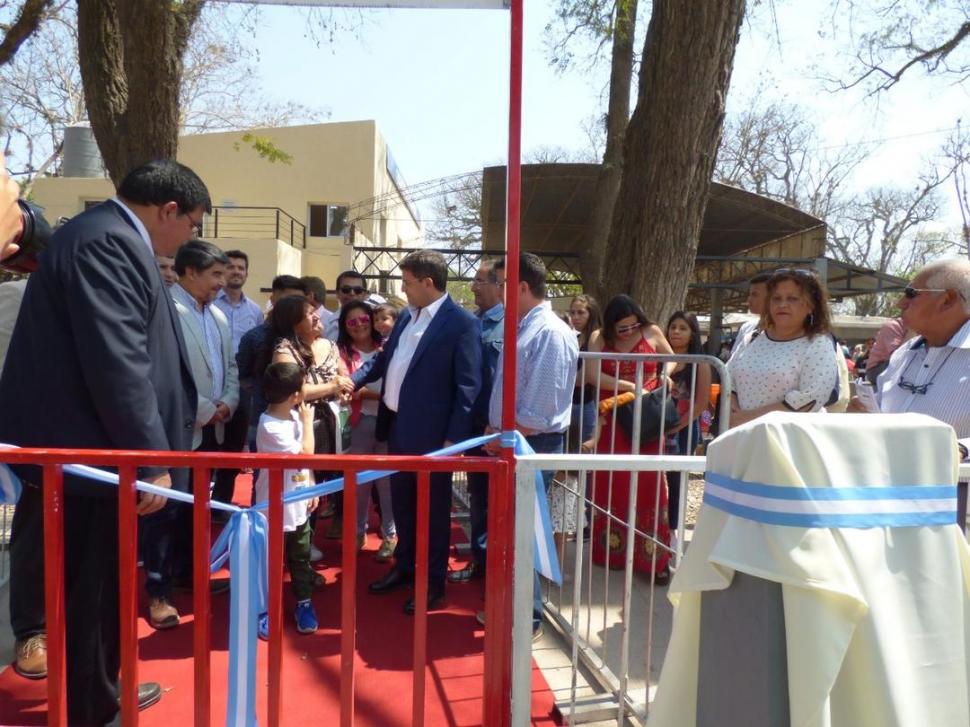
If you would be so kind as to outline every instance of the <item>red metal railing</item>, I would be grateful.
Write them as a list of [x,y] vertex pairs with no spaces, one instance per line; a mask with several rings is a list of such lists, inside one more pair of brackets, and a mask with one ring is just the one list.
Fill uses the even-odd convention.
[[[426,663],[430,478],[432,472],[483,472],[489,475],[489,554],[486,577],[486,614],[483,725],[507,724],[511,710],[511,673],[512,553],[514,534],[514,493],[506,459],[464,457],[331,456],[28,449],[0,450],[0,463],[43,465],[45,585],[48,650],[48,725],[67,726],[64,588],[64,514],[63,465],[72,464],[119,468],[119,564],[122,724],[138,725],[137,560],[136,467],[191,468],[196,496],[193,517],[193,605],[195,614],[209,613],[210,595],[208,584],[210,540],[209,484],[211,469],[248,467],[269,470],[269,581],[268,726],[278,727],[281,718],[283,546],[282,472],[285,467],[344,472],[345,477],[341,601],[341,726],[350,727],[354,722],[354,666],[356,607],[356,473],[366,470],[398,470],[418,473],[412,725],[423,726]],[[194,725],[204,727],[210,725],[210,629],[207,617],[193,620],[194,694]]]

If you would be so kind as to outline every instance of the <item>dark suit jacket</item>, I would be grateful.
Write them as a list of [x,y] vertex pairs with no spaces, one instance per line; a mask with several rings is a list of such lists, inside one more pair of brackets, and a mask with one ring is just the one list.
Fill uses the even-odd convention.
[[[108,201],[73,218],[55,233],[35,272],[30,277],[0,382],[0,441],[27,447],[102,448],[140,450],[190,450],[195,416],[196,395],[173,302],[161,280],[155,257],[119,205]],[[64,480],[70,494],[114,494],[102,485],[86,485],[72,478]],[[174,487],[187,488],[187,471],[173,472]],[[31,482],[41,482],[38,468],[22,472]],[[145,469],[138,473],[143,476],[159,472]]]
[[377,435],[379,439],[387,439],[390,452],[401,454],[423,454],[441,447],[445,441],[458,442],[470,437],[473,431],[472,409],[481,386],[481,337],[479,320],[448,298],[443,303],[421,338],[402,383],[395,427],[389,427],[394,415],[383,405],[383,388],[386,384],[386,369],[396,349],[401,334],[411,319],[409,310],[403,311],[381,352],[358,370],[352,378],[358,386],[383,378],[382,399],[378,412]]

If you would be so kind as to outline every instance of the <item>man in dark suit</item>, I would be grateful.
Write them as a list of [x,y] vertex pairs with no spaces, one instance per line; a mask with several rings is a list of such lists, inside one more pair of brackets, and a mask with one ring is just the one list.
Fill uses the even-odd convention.
[[[118,196],[75,217],[57,231],[29,281],[0,383],[0,440],[25,447],[92,448],[139,450],[191,450],[196,394],[176,313],[155,261],[155,253],[172,257],[182,244],[194,236],[211,204],[205,184],[189,169],[173,161],[156,161],[130,172],[119,187]],[[65,476],[64,527],[68,722],[72,725],[103,725],[117,719],[119,665],[118,507],[116,490]],[[16,510],[11,550],[11,616],[18,638],[42,632],[43,592],[35,587],[43,566],[41,469],[31,466],[18,470],[26,486]],[[164,487],[187,488],[187,472],[142,467],[138,477]],[[165,497],[141,494],[136,509],[143,516],[165,506]],[[139,705],[145,707],[161,698],[158,684],[139,685]]]
[[[377,438],[387,440],[389,454],[422,454],[468,438],[473,430],[472,410],[481,386],[481,358],[480,323],[473,315],[456,305],[446,293],[448,269],[442,254],[424,250],[411,253],[400,264],[404,292],[410,304],[402,313],[382,350],[353,376],[357,388],[375,380],[383,379],[377,426]],[[368,586],[372,593],[386,593],[412,584],[415,570],[416,474],[399,472],[391,477],[393,510],[399,539],[395,552],[395,565],[386,576]],[[434,608],[442,604],[450,541],[451,473],[440,473],[431,476],[428,608]],[[414,598],[410,598],[403,609],[409,614],[414,612]]]

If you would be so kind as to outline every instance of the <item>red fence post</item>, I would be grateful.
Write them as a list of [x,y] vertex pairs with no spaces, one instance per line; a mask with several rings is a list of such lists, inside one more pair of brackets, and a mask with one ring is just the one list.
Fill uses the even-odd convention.
[[354,723],[354,668],[356,624],[357,525],[356,518],[358,493],[356,472],[346,471],[344,475],[343,504],[343,546],[341,600],[341,702],[340,721],[341,727],[352,727]]
[[52,727],[66,727],[66,652],[64,595],[64,535],[63,531],[64,515],[63,475],[61,465],[43,465],[43,475],[45,586],[45,609],[47,633],[48,683],[48,724]]
[[269,630],[269,651],[268,666],[269,674],[268,709],[268,723],[270,727],[279,727],[281,718],[282,619],[283,547],[283,470],[278,466],[274,466],[269,472],[269,573],[268,596]]
[[196,467],[192,470],[194,499],[193,510],[193,607],[194,611],[193,630],[194,676],[194,723],[196,727],[207,727],[210,723],[211,697],[210,626],[209,622],[211,597],[209,577],[210,527],[209,492],[210,469],[206,467]]
[[511,485],[508,462],[497,461],[489,474],[488,537],[488,556],[486,562],[486,602],[484,709],[483,724],[498,727],[509,726],[511,715],[512,642],[513,588],[514,504],[514,489]]
[[420,470],[417,474],[415,567],[414,584],[415,619],[413,655],[413,680],[412,727],[423,727],[425,711],[425,686],[427,635],[427,622],[429,530],[430,512],[430,472]]
[[120,692],[122,725],[138,725],[137,610],[137,534],[138,526],[136,508],[138,495],[135,488],[136,472],[133,465],[119,466],[118,517],[119,576],[119,612],[121,671],[119,688]]

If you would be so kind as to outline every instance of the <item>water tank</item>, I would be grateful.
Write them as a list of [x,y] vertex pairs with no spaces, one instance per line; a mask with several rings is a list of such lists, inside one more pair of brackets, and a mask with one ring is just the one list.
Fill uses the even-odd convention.
[[79,124],[66,127],[64,131],[63,156],[61,171],[63,177],[105,177],[102,159],[92,130],[88,124]]

